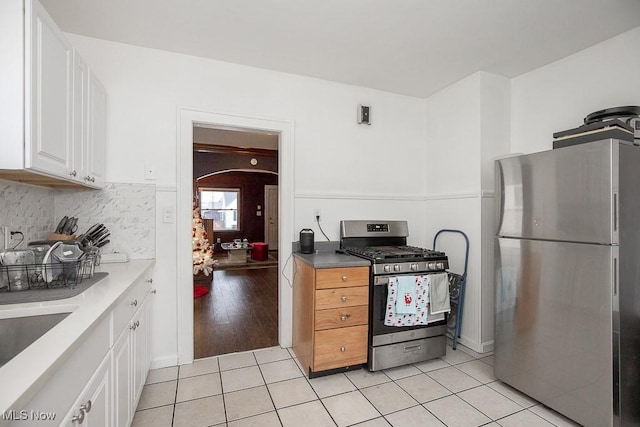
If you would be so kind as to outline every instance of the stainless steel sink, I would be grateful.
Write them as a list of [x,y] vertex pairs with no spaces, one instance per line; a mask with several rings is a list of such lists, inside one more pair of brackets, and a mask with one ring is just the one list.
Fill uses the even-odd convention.
[[61,312],[63,313],[43,314],[18,317],[0,318],[0,367],[4,365],[68,316],[71,312]]

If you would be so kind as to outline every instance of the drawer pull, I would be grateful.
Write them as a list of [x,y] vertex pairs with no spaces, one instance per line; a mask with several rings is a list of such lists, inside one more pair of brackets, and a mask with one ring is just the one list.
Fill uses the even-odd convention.
[[345,321],[351,317],[351,315],[347,315],[349,314],[345,315],[341,315],[340,318],[341,321]]
[[146,282],[149,283],[153,283],[153,279],[151,278],[149,279],[147,279]]
[[406,346],[404,349],[405,352],[412,351],[417,351],[421,350],[421,345],[414,345],[410,346]]
[[71,421],[75,423],[76,422],[79,424],[83,424],[85,416],[85,413],[82,409],[79,414],[72,417]]
[[340,351],[344,353],[346,351],[346,347],[345,346],[341,346]]
[[342,302],[346,302],[347,300],[347,296],[342,296],[341,299]]
[[138,321],[134,322],[129,328],[133,330],[135,330],[139,327],[140,323],[139,319]]
[[137,307],[138,301],[137,303],[137,298],[135,301],[134,299],[131,303],[132,306]]
[[348,276],[344,275],[342,277],[342,281],[345,282],[348,280]]
[[92,401],[90,400],[89,399],[86,403],[80,406],[80,410],[85,412],[87,413],[91,411],[92,405]]

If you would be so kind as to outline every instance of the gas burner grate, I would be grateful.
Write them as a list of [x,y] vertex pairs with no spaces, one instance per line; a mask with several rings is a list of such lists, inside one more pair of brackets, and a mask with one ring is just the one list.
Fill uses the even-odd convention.
[[413,246],[370,246],[368,247],[349,247],[345,248],[345,251],[354,255],[357,255],[374,260],[386,260],[390,261],[394,260],[411,259],[422,259],[426,260],[430,259],[439,258],[446,256],[443,252],[435,251]]

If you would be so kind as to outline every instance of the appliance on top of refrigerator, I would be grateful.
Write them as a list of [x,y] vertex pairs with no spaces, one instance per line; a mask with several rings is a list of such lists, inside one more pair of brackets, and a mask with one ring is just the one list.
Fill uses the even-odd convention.
[[497,378],[541,402],[545,405],[585,426],[640,426],[640,148],[624,141],[608,139],[543,152],[496,160],[496,193],[497,233],[495,241],[496,290],[495,311],[495,374]]

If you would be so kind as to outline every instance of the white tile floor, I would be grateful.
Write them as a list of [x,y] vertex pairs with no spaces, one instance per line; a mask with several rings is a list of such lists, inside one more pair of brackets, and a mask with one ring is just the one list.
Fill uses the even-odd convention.
[[133,423],[134,426],[177,427],[226,426],[230,427],[251,426],[360,426],[364,427],[393,426],[485,426],[498,427],[577,426],[573,422],[495,379],[493,375],[493,356],[480,355],[459,345],[456,352],[449,346],[445,357],[430,361],[372,373],[363,369],[309,380],[303,375],[291,350],[274,348],[198,360],[193,364],[150,371]]

